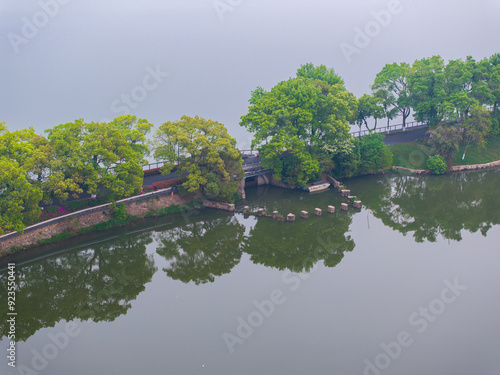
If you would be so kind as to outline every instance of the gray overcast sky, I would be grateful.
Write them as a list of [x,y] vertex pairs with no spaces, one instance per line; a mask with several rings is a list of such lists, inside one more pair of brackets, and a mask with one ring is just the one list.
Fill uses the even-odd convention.
[[[0,0],[0,82],[2,87],[0,117],[11,130],[32,126],[39,132],[59,124],[83,118],[87,121],[109,120],[125,112],[146,118],[157,126],[166,121],[179,119],[183,115],[198,115],[224,123],[242,147],[247,147],[250,138],[238,124],[240,116],[246,113],[250,94],[258,85],[268,89],[280,81],[293,76],[300,65],[309,62],[333,67],[344,79],[348,89],[359,96],[367,92],[376,74],[387,63],[408,62],[438,54],[446,60],[472,56],[478,60],[500,51],[499,25],[500,3],[496,0],[389,0],[340,1],[336,0],[93,0]],[[372,37],[355,47],[356,28],[368,31]],[[343,42],[359,49],[348,61],[341,48]],[[377,22],[374,13],[383,11],[380,18]],[[132,97],[127,103],[122,94]]]

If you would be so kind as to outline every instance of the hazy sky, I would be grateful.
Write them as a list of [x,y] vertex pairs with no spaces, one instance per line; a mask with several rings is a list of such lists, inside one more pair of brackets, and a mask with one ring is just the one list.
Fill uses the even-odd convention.
[[[472,56],[478,60],[500,51],[500,2],[496,0],[400,0],[367,0],[351,1],[329,0],[97,0],[0,0],[0,69],[1,98],[0,117],[11,130],[32,126],[39,131],[83,117],[86,121],[110,120],[126,112],[148,120],[157,126],[166,121],[179,119],[183,115],[198,115],[224,123],[243,148],[251,139],[239,125],[239,118],[246,113],[251,91],[260,86],[268,89],[280,81],[293,76],[300,65],[309,62],[333,67],[344,79],[348,89],[359,96],[367,92],[376,74],[387,63],[408,62],[438,54],[447,60]],[[370,35],[361,38],[359,30]],[[344,53],[342,47],[351,49],[351,53]]]

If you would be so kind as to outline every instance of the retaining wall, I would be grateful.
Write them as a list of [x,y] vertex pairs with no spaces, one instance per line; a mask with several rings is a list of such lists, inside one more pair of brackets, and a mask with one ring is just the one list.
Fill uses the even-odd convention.
[[[66,232],[77,234],[79,229],[89,227],[104,222],[108,221],[112,218],[109,208],[109,204],[74,213],[53,219],[49,222],[43,222],[27,228],[23,234],[16,233],[5,236],[0,240],[0,257],[6,254],[14,247],[23,247],[36,245],[39,241],[50,238],[55,235]],[[175,204],[178,205],[186,203],[192,200],[192,196],[171,195],[170,190],[158,193],[130,198],[124,201],[128,214],[143,217],[149,212]]]
[[235,211],[235,205],[233,204],[218,202],[206,200],[203,200],[202,203],[203,203],[203,207],[211,208],[228,211],[233,212]]
[[[476,170],[487,169],[500,168],[500,160],[498,161],[483,164],[463,165],[454,166],[450,168],[450,172],[454,172],[471,171]],[[416,170],[397,166],[393,166],[392,169],[397,170],[407,171],[414,174],[428,174],[431,172],[428,170]]]
[[487,169],[500,167],[500,160],[494,162],[482,164],[466,165],[455,166],[450,169],[454,172],[472,170]]
[[393,166],[392,168],[393,170],[397,170],[406,171],[415,174],[429,174],[430,172],[430,170],[418,170],[407,168],[395,166]]

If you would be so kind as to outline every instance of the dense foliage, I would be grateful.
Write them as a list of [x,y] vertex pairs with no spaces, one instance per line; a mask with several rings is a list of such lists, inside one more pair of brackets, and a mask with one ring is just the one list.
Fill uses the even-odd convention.
[[295,78],[280,82],[268,92],[259,87],[252,94],[248,113],[241,118],[241,125],[254,134],[252,146],[258,148],[262,159],[261,163],[264,167],[274,169],[274,179],[293,185],[303,185],[325,170],[321,162],[328,162],[322,158],[324,147],[333,148],[340,147],[350,139],[349,123],[356,111],[356,98],[347,91],[342,80],[334,71],[323,66],[315,67],[311,64],[306,64],[299,69]]
[[242,159],[240,151],[236,147],[236,140],[229,135],[224,125],[215,121],[196,117],[183,116],[179,121],[167,122],[160,126],[155,135],[155,159],[166,161],[162,170],[162,174],[169,174],[174,167],[178,164],[176,172],[181,179],[182,187],[190,193],[200,193],[209,199],[225,201],[233,200],[239,185],[239,179],[243,178]]
[[[80,198],[82,194],[104,196],[106,201],[114,201],[142,192],[144,174],[142,166],[147,163],[150,147],[147,137],[153,126],[147,120],[125,115],[108,122],[88,123],[81,120],[59,125],[45,131],[46,136],[36,134],[33,128],[10,132],[4,122],[0,122],[0,234],[16,231],[22,232],[26,226],[53,216],[53,210],[62,215],[73,209],[87,207],[89,202],[80,200],[67,203],[68,198]],[[163,172],[169,172],[176,162],[180,163],[177,173],[181,179],[175,178],[168,181],[166,185],[182,182],[185,189],[190,192],[200,192],[206,198],[227,201],[234,199],[238,186],[238,180],[243,177],[241,153],[236,149],[236,140],[230,137],[223,125],[215,121],[184,116],[181,121],[164,123],[157,131],[155,156],[167,161]],[[113,213],[120,218],[125,215],[123,206],[112,206]],[[42,205],[47,208],[42,215]],[[54,202],[59,206],[51,206]]]
[[414,119],[429,124],[431,137],[429,143],[435,153],[441,155],[450,165],[462,144],[466,151],[469,144],[483,145],[488,137],[499,135],[500,101],[500,53],[478,61],[469,56],[464,60],[452,60],[446,63],[439,55],[415,61],[412,66],[406,63],[398,64],[388,64],[378,73],[372,86],[373,96],[365,95],[360,100],[364,105],[359,107],[357,120],[358,124],[367,126],[366,118],[373,117],[376,121],[380,115],[376,108],[376,98],[382,98],[381,106],[389,122],[395,111],[401,116],[404,125],[408,116],[413,112]]
[[443,157],[439,156],[433,156],[428,159],[426,164],[427,168],[431,171],[432,174],[439,175],[443,174],[446,172],[447,166],[446,162]]

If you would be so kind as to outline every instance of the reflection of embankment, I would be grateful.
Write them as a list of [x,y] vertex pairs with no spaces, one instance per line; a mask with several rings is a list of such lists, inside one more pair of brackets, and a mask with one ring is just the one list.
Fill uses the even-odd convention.
[[[146,246],[152,242],[151,234],[144,233],[137,235],[121,236],[94,245],[90,245],[82,250],[69,252],[22,266],[16,268],[17,283],[16,298],[17,321],[16,334],[17,341],[25,341],[41,328],[51,327],[61,320],[70,321],[74,319],[100,321],[112,321],[121,315],[126,314],[133,300],[145,289],[144,285],[150,281],[156,270],[152,256],[146,255]],[[7,284],[7,276],[3,273],[0,277],[1,300],[6,302]],[[0,324],[0,335],[4,337],[8,329],[7,321],[3,320]],[[0,313],[6,317],[6,303],[0,307]]]
[[427,176],[423,177],[401,176],[392,175],[377,177],[377,181],[370,181],[370,188],[363,192],[364,201],[373,211],[374,215],[382,220],[384,224],[404,234],[412,232],[416,242],[422,242],[426,240],[433,242],[440,236],[460,241],[462,238],[461,233],[464,229],[472,233],[479,231],[485,236],[492,225],[500,225],[500,197],[497,190],[500,185],[500,171],[489,171],[443,176]]

